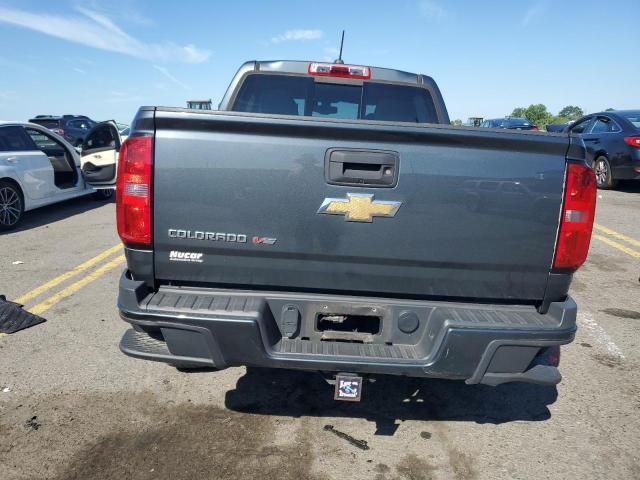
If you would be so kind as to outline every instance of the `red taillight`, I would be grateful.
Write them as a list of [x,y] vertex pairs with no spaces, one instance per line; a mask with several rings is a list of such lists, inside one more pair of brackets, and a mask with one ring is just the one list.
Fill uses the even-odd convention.
[[630,137],[625,137],[624,140],[625,142],[633,147],[640,148],[640,136],[632,136]]
[[357,79],[369,79],[371,76],[371,72],[370,67],[362,66],[338,64],[324,63],[314,63],[309,63],[308,74],[316,76],[326,76]]
[[585,165],[573,164],[568,164],[561,219],[553,267],[557,270],[574,270],[580,267],[585,261],[587,257],[593,226],[595,211],[597,189],[594,171]]
[[123,243],[128,245],[147,246],[152,243],[151,217],[152,203],[152,136],[147,136],[130,137],[122,144],[119,154],[116,188],[116,208],[118,233]]

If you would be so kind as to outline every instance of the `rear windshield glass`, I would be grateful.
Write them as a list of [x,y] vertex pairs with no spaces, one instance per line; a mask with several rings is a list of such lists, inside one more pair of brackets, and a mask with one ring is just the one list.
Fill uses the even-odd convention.
[[232,108],[233,111],[274,114],[349,119],[358,119],[422,123],[437,123],[438,119],[433,99],[429,91],[423,88],[409,86],[371,82],[364,82],[363,86],[317,82],[310,77],[262,74],[254,74],[247,77],[241,87]]
[[59,127],[59,121],[57,120],[47,120],[33,119],[29,122],[37,124],[49,129],[54,129]]
[[629,121],[638,129],[640,129],[640,112],[635,112],[631,113],[626,113],[622,115]]

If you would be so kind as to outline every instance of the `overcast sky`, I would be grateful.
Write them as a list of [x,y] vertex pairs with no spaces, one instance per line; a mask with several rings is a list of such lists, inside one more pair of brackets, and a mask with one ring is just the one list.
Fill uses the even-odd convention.
[[127,0],[90,2],[70,1],[0,1],[0,120],[25,120],[37,114],[86,114],[98,120],[113,118],[128,124],[140,105],[184,106],[188,98],[211,98],[216,105],[240,63],[250,59],[334,60],[341,29],[347,29],[343,59],[352,63],[394,68],[431,75],[440,85],[452,119],[473,116],[495,117],[509,114],[514,107],[544,102],[554,114],[565,105],[579,105],[587,112],[609,108],[640,108],[638,89],[640,66],[638,60],[640,1],[444,1],[433,0],[285,2],[143,1]]

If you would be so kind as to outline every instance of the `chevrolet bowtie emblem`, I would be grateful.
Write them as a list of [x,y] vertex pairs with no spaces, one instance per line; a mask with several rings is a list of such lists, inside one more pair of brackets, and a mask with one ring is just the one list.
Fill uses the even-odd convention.
[[383,201],[373,200],[374,195],[370,194],[357,194],[347,193],[347,199],[331,198],[325,198],[317,213],[321,214],[344,215],[346,221],[361,222],[372,222],[374,217],[393,217],[400,207],[402,202],[394,201]]

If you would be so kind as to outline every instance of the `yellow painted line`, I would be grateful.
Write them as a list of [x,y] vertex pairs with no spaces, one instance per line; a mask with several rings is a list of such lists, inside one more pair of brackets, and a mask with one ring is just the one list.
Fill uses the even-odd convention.
[[612,240],[608,238],[597,234],[593,234],[593,238],[595,238],[612,247],[637,259],[640,259],[640,252],[634,250],[622,244]]
[[46,311],[62,300],[70,296],[92,282],[96,280],[103,275],[117,267],[123,262],[125,257],[120,255],[92,272],[55,294],[33,307],[28,309],[31,313],[38,315]]
[[71,270],[60,275],[21,296],[14,300],[17,303],[24,304],[28,301],[53,288],[63,282],[71,278],[117,252],[120,252],[122,248],[122,244],[118,244],[108,249],[94,257],[77,266]]
[[600,230],[599,231],[617,239],[638,247],[640,247],[640,241],[633,238],[620,233],[598,224],[594,224],[594,229]]

